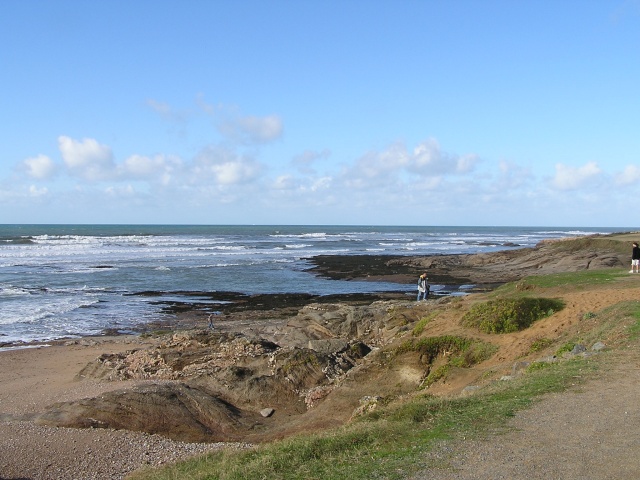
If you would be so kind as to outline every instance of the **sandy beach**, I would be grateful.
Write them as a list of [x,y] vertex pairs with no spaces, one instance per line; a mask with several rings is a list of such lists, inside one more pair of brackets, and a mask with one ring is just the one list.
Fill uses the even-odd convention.
[[[43,411],[49,404],[97,395],[115,387],[112,383],[76,379],[77,372],[90,361],[104,353],[114,353],[151,345],[152,341],[133,336],[87,338],[69,341],[52,342],[50,346],[4,351],[0,352],[0,411],[2,415],[0,425],[0,479],[122,479],[130,472],[145,465],[158,465],[221,447],[221,444],[190,444],[173,441],[160,436],[122,430],[98,429],[78,429],[38,426],[28,420],[28,415]],[[127,382],[119,382],[118,388],[127,388]]]

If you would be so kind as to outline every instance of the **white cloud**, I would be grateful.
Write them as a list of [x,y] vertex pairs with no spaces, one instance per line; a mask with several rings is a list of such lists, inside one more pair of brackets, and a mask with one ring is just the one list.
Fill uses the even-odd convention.
[[329,190],[332,186],[334,180],[330,177],[326,176],[315,180],[310,186],[310,190],[314,192],[320,191],[324,191]]
[[55,174],[56,168],[55,164],[52,159],[45,155],[38,155],[38,156],[25,159],[22,163],[22,167],[30,177],[43,180],[51,177]]
[[211,165],[211,170],[215,175],[218,183],[227,185],[243,183],[249,180],[255,176],[256,170],[253,165],[238,161],[226,162],[221,164]]
[[640,167],[633,165],[627,165],[622,172],[615,176],[615,180],[616,184],[621,186],[634,184],[640,182]]
[[295,181],[292,175],[281,175],[276,178],[271,187],[275,190],[291,190],[295,188]]
[[433,138],[418,145],[410,153],[402,143],[393,144],[383,151],[368,153],[359,159],[353,167],[345,169],[343,177],[349,187],[360,189],[367,189],[375,186],[395,188],[395,182],[402,178],[404,182],[412,183],[406,175],[413,175],[415,181],[423,185],[426,178],[431,179],[430,184],[435,184],[439,183],[438,177],[444,175],[461,175],[469,173],[473,170],[478,160],[476,155],[457,156],[442,152],[438,144]]
[[182,124],[186,123],[191,114],[187,111],[182,111],[176,110],[166,103],[158,101],[154,99],[148,99],[146,102],[147,106],[155,112],[161,117],[166,120],[177,123]]
[[96,140],[88,138],[78,141],[66,136],[59,136],[58,141],[59,149],[65,164],[71,174],[90,181],[97,181],[111,179],[115,174],[115,166],[111,149],[107,146],[99,144]]
[[208,147],[200,153],[196,159],[192,172],[194,183],[205,183],[211,180],[220,185],[231,185],[247,183],[257,178],[261,172],[263,168],[261,164],[251,158],[240,156],[235,152],[225,149],[214,147]]
[[409,170],[421,175],[430,176],[446,174],[463,174],[472,171],[478,160],[478,156],[470,154],[459,156],[448,154],[442,151],[438,142],[434,139],[429,139],[415,147],[410,162]]
[[163,185],[167,185],[172,182],[175,176],[181,173],[183,167],[183,163],[179,158],[172,156],[157,155],[152,157],[137,155],[132,155],[125,160],[119,168],[120,178],[127,179],[135,179],[151,181],[158,181]]
[[230,119],[221,123],[218,128],[220,132],[226,137],[235,142],[246,145],[254,145],[265,144],[275,140],[282,136],[283,132],[283,124],[281,118],[276,115],[271,115],[265,117],[247,116]]
[[498,163],[499,176],[493,187],[495,191],[503,192],[521,188],[533,180],[533,176],[529,169],[522,167],[511,162],[502,161]]
[[410,161],[406,148],[401,144],[397,143],[392,145],[387,149],[376,154],[368,155],[359,161],[359,165],[366,177],[376,177],[381,175],[385,176],[388,172],[394,172],[406,167]]
[[136,190],[132,185],[128,184],[127,185],[114,187],[115,186],[111,186],[107,187],[104,191],[108,196],[117,198],[122,197],[131,197],[136,195]]
[[125,160],[122,166],[122,172],[125,176],[129,176],[141,178],[153,177],[154,176],[164,169],[164,158],[161,156],[150,157],[139,155],[132,155]]
[[310,174],[316,173],[314,167],[313,169],[313,164],[320,160],[326,159],[330,156],[330,152],[327,148],[319,152],[308,150],[304,151],[303,153],[295,156],[292,161],[292,164],[298,168],[301,173]]
[[[275,215],[303,214],[306,208],[313,219],[350,218],[360,221],[412,221],[409,212],[424,211],[428,222],[446,221],[450,211],[457,218],[480,222],[489,221],[493,213],[505,219],[518,217],[520,211],[533,220],[532,213],[553,210],[558,216],[574,208],[578,200],[596,203],[603,193],[605,185],[635,185],[640,183],[640,166],[630,165],[616,175],[606,175],[594,161],[577,167],[557,163],[554,177],[538,178],[526,167],[513,162],[480,162],[479,156],[449,154],[433,138],[408,147],[400,141],[341,164],[325,161],[331,155],[328,150],[308,150],[293,158],[289,164],[267,166],[258,160],[259,149],[249,150],[236,143],[226,142],[205,147],[194,158],[182,159],[178,156],[133,154],[118,162],[114,159],[111,148],[91,138],[75,139],[60,135],[58,143],[64,164],[55,162],[45,154],[24,159],[18,166],[23,175],[34,179],[16,186],[7,184],[6,192],[0,192],[0,197],[17,199],[27,205],[63,202],[70,198],[86,199],[74,203],[124,207],[132,219],[135,211],[157,212],[185,206],[193,207],[193,211],[218,209],[226,215],[233,211],[259,218],[265,212]],[[268,121],[263,123],[256,116],[255,122],[235,120],[236,133],[256,142],[281,134],[281,125],[270,129]],[[56,177],[56,189],[42,188],[42,184],[56,173],[83,179],[89,182],[66,182],[62,175]],[[610,189],[612,197],[628,189]],[[546,221],[544,216],[538,216],[536,221]]]
[[36,186],[32,185],[29,188],[29,196],[34,197],[40,197],[48,194],[48,190],[46,187],[38,188]]
[[209,115],[215,115],[218,110],[223,110],[224,107],[221,105],[217,105],[209,104],[205,99],[204,94],[200,93],[196,96],[196,103],[199,108],[204,112]]
[[602,172],[595,162],[590,162],[578,168],[567,166],[563,164],[556,164],[555,168],[556,172],[555,176],[552,180],[552,185],[559,190],[575,190],[593,182],[599,177]]

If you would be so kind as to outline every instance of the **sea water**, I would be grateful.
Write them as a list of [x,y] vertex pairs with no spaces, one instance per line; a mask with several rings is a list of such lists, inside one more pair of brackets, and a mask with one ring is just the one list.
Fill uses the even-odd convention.
[[[319,295],[384,291],[404,291],[410,299],[415,293],[415,284],[329,280],[309,273],[311,257],[327,254],[349,255],[362,254],[423,255],[485,252],[533,246],[543,239],[622,231],[626,229],[510,227],[391,227],[367,226],[254,226],[97,225],[0,225],[0,342],[44,340],[94,334],[112,327],[123,331],[161,316],[158,299],[188,299],[183,292],[233,291],[248,294],[289,293],[309,293]],[[161,293],[153,298],[134,294],[142,292]]]

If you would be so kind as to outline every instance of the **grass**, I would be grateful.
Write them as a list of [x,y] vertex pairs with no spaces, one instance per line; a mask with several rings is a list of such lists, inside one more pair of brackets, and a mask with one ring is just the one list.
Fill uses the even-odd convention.
[[472,306],[462,318],[462,326],[476,328],[485,333],[510,333],[519,331],[528,327],[536,321],[564,308],[564,304],[561,300],[545,298],[506,298],[491,300]]
[[435,358],[444,353],[448,355],[450,363],[454,366],[462,368],[467,368],[483,361],[489,358],[496,352],[497,348],[493,345],[479,340],[450,335],[431,337],[416,339],[412,339],[402,343],[395,350],[396,355],[408,352],[417,352],[426,357],[427,363],[431,363]]
[[539,288],[551,288],[562,287],[568,289],[583,289],[590,286],[602,285],[620,280],[629,278],[627,270],[607,269],[601,270],[587,270],[576,272],[571,272],[532,276],[527,277],[517,282],[510,283],[499,287],[493,292],[495,296],[502,296]]
[[576,338],[570,339],[556,352],[557,357],[567,351],[571,351],[574,346],[579,343],[588,347],[598,341],[602,341],[610,347],[640,340],[640,301],[632,300],[619,303],[605,308],[593,315],[583,315],[580,322],[584,325]]
[[417,322],[412,331],[412,335],[415,336],[420,336],[423,332],[427,324],[433,320],[437,315],[437,312],[433,312],[428,315],[422,318]]
[[631,321],[628,330],[630,340],[636,340],[640,338],[640,302],[637,301],[633,302],[629,302],[627,306],[627,318]]
[[431,370],[419,387],[425,388],[446,377],[452,368],[468,368],[490,358],[498,350],[495,345],[479,340],[450,335],[434,337],[429,337],[417,339],[411,339],[402,343],[393,351],[394,356],[409,352],[416,352],[425,358],[425,362],[430,364],[439,356],[447,357],[447,362]]
[[553,344],[553,340],[546,338],[541,338],[534,341],[531,346],[530,349],[531,352],[538,352],[543,350]]
[[518,411],[529,406],[543,393],[561,391],[587,378],[597,370],[598,362],[591,360],[578,359],[550,365],[511,382],[498,382],[475,396],[450,399],[437,398],[425,395],[414,398],[399,405],[377,410],[353,423],[329,432],[294,437],[243,451],[227,450],[158,469],[136,472],[130,479],[178,480],[231,480],[264,479],[301,480],[328,479],[402,479],[419,470],[435,466],[426,461],[425,454],[441,440],[464,438],[477,438],[505,428],[505,422]]

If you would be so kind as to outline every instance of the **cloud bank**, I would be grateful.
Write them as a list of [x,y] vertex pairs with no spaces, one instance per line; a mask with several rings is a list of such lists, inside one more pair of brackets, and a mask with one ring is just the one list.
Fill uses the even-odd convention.
[[[61,209],[73,202],[98,211],[128,208],[131,219],[170,223],[222,223],[240,219],[237,223],[279,223],[281,217],[292,223],[374,223],[481,224],[491,218],[505,218],[505,224],[535,224],[541,213],[552,211],[567,215],[579,208],[577,202],[596,204],[598,195],[634,187],[640,183],[640,168],[630,164],[622,172],[606,172],[596,161],[586,161],[580,165],[558,163],[549,175],[534,174],[532,170],[513,161],[487,159],[476,153],[451,154],[431,136],[414,145],[394,142],[381,149],[366,151],[356,158],[337,161],[331,149],[305,149],[279,162],[267,161],[269,147],[281,141],[285,124],[279,115],[240,115],[236,110],[200,103],[200,110],[212,119],[218,140],[202,146],[191,157],[163,153],[149,154],[134,152],[123,158],[115,158],[112,147],[95,137],[75,138],[62,134],[57,139],[57,153],[33,155],[17,163],[15,181],[1,183],[0,198],[5,202],[31,201]],[[185,122],[187,115],[177,114],[166,104],[151,101],[150,108],[168,122]],[[95,222],[107,221],[113,217],[106,215]],[[186,217],[181,214],[186,209],[191,213]]]

